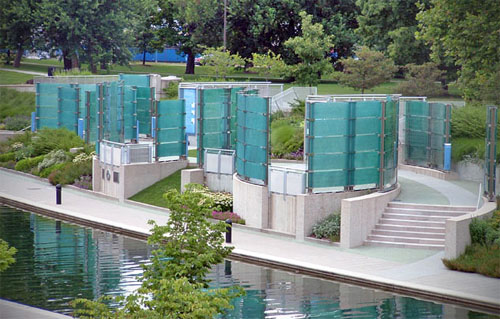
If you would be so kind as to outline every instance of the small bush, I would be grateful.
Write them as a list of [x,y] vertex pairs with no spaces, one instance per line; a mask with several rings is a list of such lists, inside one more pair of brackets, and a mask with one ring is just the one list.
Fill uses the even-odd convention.
[[63,162],[45,168],[42,170],[38,170],[37,168],[36,173],[37,173],[39,177],[46,178],[50,175],[53,171],[62,169],[67,163],[68,162]]
[[169,100],[173,100],[178,98],[178,89],[179,83],[175,81],[173,81],[169,83],[168,87],[164,89],[164,93],[166,94],[166,98]]
[[17,131],[21,130],[30,126],[31,122],[31,121],[30,117],[22,115],[16,115],[14,116],[5,118],[4,122],[5,124],[5,128],[6,130]]
[[[471,241],[473,244],[477,244],[485,246],[490,246],[496,243],[500,244],[500,229],[493,226],[498,226],[495,219],[482,219],[476,218],[472,220],[469,226],[470,233],[471,237]],[[498,212],[494,213],[498,215]],[[494,220],[494,222],[491,221]]]
[[92,175],[92,167],[91,162],[77,163],[70,162],[65,164],[61,169],[52,171],[48,177],[50,183],[53,185],[61,184],[62,185],[68,184],[72,184],[79,180],[81,176],[88,175]]
[[245,220],[238,215],[238,214],[231,212],[227,212],[213,211],[212,213],[212,217],[215,219],[224,221],[230,219],[234,223],[245,225]]
[[422,65],[409,64],[405,67],[408,71],[406,77],[406,81],[401,82],[395,90],[400,93],[406,96],[425,96],[430,97],[441,96],[445,94],[445,92],[442,88],[439,82],[443,75],[443,71],[439,70],[436,64],[432,63],[426,63]]
[[484,138],[486,131],[486,107],[479,105],[473,105],[469,104],[462,107],[456,107],[452,109],[451,134],[453,138],[465,137],[468,138]]
[[312,232],[315,237],[321,239],[329,239],[332,241],[339,241],[340,237],[340,225],[341,217],[339,213],[333,213],[325,219],[313,227]]
[[18,161],[19,161],[26,158],[32,157],[34,154],[34,149],[32,145],[30,145],[24,146],[24,145],[19,148],[16,149],[15,154],[15,160]]
[[4,162],[11,161],[15,159],[15,153],[13,152],[7,152],[9,153],[0,154],[0,162]]
[[82,175],[78,180],[77,179],[73,185],[80,188],[88,190],[92,190],[92,176],[90,175]]
[[47,154],[43,161],[37,166],[39,172],[40,172],[47,168],[57,164],[66,162],[70,160],[70,157],[63,150],[59,149],[60,150],[54,150]]
[[233,211],[233,199],[232,194],[228,193],[220,192],[212,192],[206,187],[202,185],[196,184],[188,184],[185,189],[188,189],[188,185],[191,192],[201,193],[205,196],[210,199],[213,204],[210,208],[218,210],[224,212]]
[[9,160],[11,161],[1,162],[0,163],[0,167],[6,168],[9,169],[14,169],[16,164],[17,163],[13,160]]
[[53,150],[59,149],[67,151],[71,148],[76,147],[83,147],[85,144],[83,140],[75,133],[68,130],[65,128],[53,129],[44,128],[37,132],[36,136],[32,138],[32,142],[34,149],[35,155],[46,154]]
[[32,170],[34,167],[38,166],[40,162],[44,160],[45,155],[41,155],[33,158],[26,158],[16,163],[15,170],[24,172],[28,172]]

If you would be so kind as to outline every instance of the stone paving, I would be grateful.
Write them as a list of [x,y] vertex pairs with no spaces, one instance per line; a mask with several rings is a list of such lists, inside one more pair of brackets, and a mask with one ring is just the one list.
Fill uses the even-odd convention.
[[[447,270],[441,261],[445,252],[437,251],[395,248],[363,247],[348,249],[295,240],[291,238],[257,231],[244,227],[234,227],[233,232],[234,257],[242,259],[266,263],[321,276],[353,281],[384,289],[392,288],[399,292],[443,299],[453,302],[465,302],[470,306],[487,307],[500,313],[500,280],[478,275]],[[67,187],[63,188],[62,205],[55,205],[55,188],[46,181],[7,170],[0,169],[0,201],[11,200],[58,213],[62,216],[73,217],[99,224],[110,225],[119,229],[126,229],[146,235],[149,231],[148,220],[152,219],[160,223],[165,223],[168,219],[168,211],[150,206],[135,204],[129,201],[123,203],[88,192]],[[437,199],[456,205],[472,205],[477,199],[477,195],[452,183],[407,172],[403,172],[399,175],[410,182],[404,187],[416,187],[409,197],[417,198],[421,190],[421,197],[432,201]],[[433,199],[428,196],[429,192],[442,194]],[[438,204],[433,202],[426,202],[430,204]]]

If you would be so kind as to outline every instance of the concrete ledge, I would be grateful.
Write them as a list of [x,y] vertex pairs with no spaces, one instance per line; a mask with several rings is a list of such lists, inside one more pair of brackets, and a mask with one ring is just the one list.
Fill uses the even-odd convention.
[[373,229],[380,218],[387,204],[399,195],[401,189],[399,183],[394,190],[383,193],[379,192],[359,197],[342,200],[341,209],[341,237],[340,244],[342,248],[354,248],[362,245]]
[[480,219],[488,218],[492,216],[497,207],[496,202],[488,202],[486,198],[482,198],[485,204],[479,209],[469,214],[447,219],[445,225],[445,258],[450,259],[456,258],[465,252],[465,247],[471,244],[471,240],[469,226],[474,218],[482,218]]
[[186,169],[181,171],[181,192],[185,192],[185,185],[187,184],[194,183],[204,185],[204,173],[203,169],[199,168],[194,168],[196,169]]
[[268,187],[266,186],[253,184],[242,180],[235,173],[233,176],[233,211],[244,219],[245,219],[247,225],[251,227],[266,229],[269,224],[269,208]]
[[4,130],[0,130],[0,142],[6,141],[11,138],[17,135],[23,134],[25,132],[21,131],[14,131]]
[[410,165],[403,164],[399,164],[399,169],[406,170],[413,172],[417,174],[420,174],[432,177],[443,180],[456,180],[459,178],[457,173],[451,171],[449,172],[445,172],[433,169],[422,167]]

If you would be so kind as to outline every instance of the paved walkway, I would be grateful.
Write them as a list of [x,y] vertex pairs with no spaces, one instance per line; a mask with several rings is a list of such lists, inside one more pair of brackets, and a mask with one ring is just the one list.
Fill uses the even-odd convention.
[[[268,234],[245,228],[235,227],[233,234],[234,255],[250,260],[260,261],[323,276],[328,276],[365,283],[374,287],[393,288],[402,293],[413,294],[417,293],[424,296],[441,298],[456,302],[466,301],[472,304],[487,305],[500,311],[500,280],[478,275],[447,270],[441,262],[444,252],[396,248],[364,247],[353,249],[344,249],[307,242],[297,241],[288,237]],[[44,209],[59,213],[72,218],[80,218],[96,223],[100,223],[145,234],[149,232],[148,220],[152,219],[164,224],[168,218],[168,211],[142,205],[136,205],[129,202],[122,203],[86,192],[67,187],[63,188],[62,205],[55,205],[55,188],[46,182],[32,177],[1,169],[0,174],[0,200],[7,199],[21,202]],[[445,191],[450,185],[436,181],[432,178],[419,176],[415,183],[424,183],[429,187],[437,187],[453,203],[458,203],[458,198],[451,193]],[[413,176],[406,175],[407,180]],[[462,204],[470,204],[467,200]]]
[[28,71],[15,69],[5,68],[0,68],[1,71],[5,71],[21,73],[26,74],[42,76],[47,76],[47,73],[38,72],[32,71]]
[[17,303],[4,300],[0,299],[0,319],[57,319],[68,319],[73,317],[67,316],[49,311],[28,306]]

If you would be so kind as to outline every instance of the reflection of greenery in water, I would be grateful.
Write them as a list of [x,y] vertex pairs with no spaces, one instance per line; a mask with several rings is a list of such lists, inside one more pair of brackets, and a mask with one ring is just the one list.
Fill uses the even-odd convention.
[[[144,242],[104,232],[84,228],[0,206],[0,236],[18,249],[17,262],[0,275],[0,298],[13,300],[26,304],[63,313],[70,313],[69,301],[77,297],[93,299],[104,294],[125,294],[137,288],[136,276],[141,274],[141,264],[147,261],[150,251]],[[235,309],[219,318],[373,318],[377,317],[384,318],[404,317],[409,318],[439,318],[453,310],[453,316],[481,315],[467,310],[404,297],[396,296],[387,293],[270,269],[239,262],[226,261],[222,264],[215,266],[209,276],[212,287],[225,287],[235,284],[243,286],[247,292],[246,296],[232,300]]]

